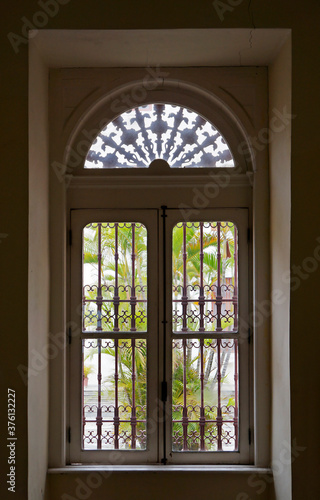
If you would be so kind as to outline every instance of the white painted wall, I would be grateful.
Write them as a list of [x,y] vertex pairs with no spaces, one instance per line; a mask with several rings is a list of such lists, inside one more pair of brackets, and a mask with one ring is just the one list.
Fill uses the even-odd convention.
[[289,328],[290,296],[290,286],[287,279],[290,266],[291,193],[291,121],[284,119],[282,125],[278,113],[284,110],[289,114],[291,110],[291,41],[288,40],[269,69],[269,119],[271,134],[269,149],[270,159],[271,243],[271,291],[279,290],[279,300],[274,300],[272,304],[271,326],[272,336],[271,340],[272,364],[272,441],[271,448],[275,490],[277,499],[288,500],[292,499],[290,452],[288,448],[291,441],[290,411],[290,365],[289,352],[290,332]]
[[[48,238],[48,173],[44,165],[48,166],[47,113],[47,76],[46,71],[32,44],[30,44],[30,103],[29,140],[30,176],[29,251],[29,364],[32,369],[34,357],[33,350],[41,352],[47,344],[48,326],[49,257]],[[282,273],[289,268],[290,256],[290,150],[291,130],[287,126],[283,131],[279,132],[270,144],[271,182],[271,241],[272,263],[272,288],[280,288],[288,299],[284,305],[274,305],[272,319],[272,352],[273,356],[272,375],[273,382],[272,437],[272,457],[274,461],[281,459],[284,441],[290,442],[289,353],[289,286],[281,280]],[[46,365],[38,375],[30,378],[28,395],[29,415],[28,437],[29,441],[29,499],[36,500],[43,498],[48,461],[47,456],[48,424],[48,371]],[[290,53],[291,47],[288,42],[270,68],[270,111],[274,108],[282,110],[285,104],[289,112],[291,99],[290,90],[291,73],[290,62]],[[291,464],[284,464],[281,475],[275,469],[276,498],[283,500],[291,500]],[[249,494],[256,493],[247,484]],[[53,486],[52,490],[53,496],[55,491]],[[66,491],[65,484],[62,491]]]

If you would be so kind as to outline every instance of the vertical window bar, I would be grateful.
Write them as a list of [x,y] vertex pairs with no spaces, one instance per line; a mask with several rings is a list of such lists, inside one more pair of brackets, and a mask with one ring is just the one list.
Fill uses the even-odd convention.
[[237,332],[238,326],[238,251],[237,230],[236,225],[234,225],[234,285],[233,302],[234,312],[233,310],[234,316],[234,326],[233,330]]
[[[166,297],[167,282],[166,275],[167,270],[166,265],[166,258],[167,254],[166,249],[166,212],[167,206],[163,205],[161,207],[162,213],[163,241],[163,301],[163,315],[162,319],[163,327],[163,375],[164,379],[163,382],[166,383],[167,370],[166,353],[166,330],[167,326],[166,313],[167,302]],[[164,465],[167,463],[166,450],[166,430],[167,414],[166,407],[167,403],[165,399],[162,403],[163,433],[163,456],[161,461]]]
[[[82,300],[82,331],[84,332],[86,331],[85,320],[85,310],[86,300],[85,295],[83,295]],[[85,288],[83,286],[83,294]]]
[[132,251],[131,255],[132,261],[132,279],[131,294],[130,298],[131,312],[131,326],[130,331],[136,331],[135,316],[136,303],[135,288],[135,261],[136,257],[135,250],[135,225],[133,222],[132,227]]
[[136,425],[137,421],[136,416],[135,390],[135,382],[136,378],[135,367],[135,339],[131,339],[132,355],[132,398],[131,419],[131,443],[132,449],[136,449]]
[[235,403],[234,420],[235,442],[235,450],[238,450],[238,444],[239,446],[238,439],[238,341],[234,339],[234,360],[235,358],[234,367],[234,372],[235,394]]
[[187,286],[187,260],[186,237],[186,230],[187,224],[183,222],[183,278],[182,299],[181,297],[182,303],[182,329],[183,333],[188,331],[187,324],[187,309],[188,305]]
[[84,372],[84,343],[82,340],[82,388],[81,395],[82,399],[81,403],[82,411],[82,447],[84,447],[85,425],[86,426],[85,410],[85,406],[84,401],[85,400],[84,395],[84,387],[85,389],[84,382],[84,377],[85,379]]
[[203,451],[205,450],[205,442],[204,438],[205,434],[205,421],[204,398],[204,357],[203,353],[204,345],[204,341],[201,337],[200,342],[200,376],[201,392],[200,421],[200,450]]
[[115,382],[115,398],[114,419],[114,445],[115,449],[119,449],[119,423],[120,425],[119,418],[119,411],[118,390],[118,382],[119,378],[118,367],[118,339],[115,339],[114,343],[115,347],[115,372],[114,376]]
[[98,223],[98,276],[98,281],[97,298],[96,296],[97,304],[97,314],[98,312],[97,321],[97,331],[102,331],[101,315],[102,305],[101,283],[101,223]]
[[115,284],[113,301],[114,305],[114,331],[119,331],[119,304],[120,302],[118,282],[118,263],[119,259],[118,246],[118,223],[115,223]]
[[187,368],[187,341],[188,340],[184,339],[182,340],[183,344],[183,413],[182,417],[183,435],[183,449],[184,451],[188,450],[188,424],[187,401],[187,372],[186,374]]
[[199,331],[202,332],[205,330],[204,325],[204,306],[205,304],[203,280],[203,261],[204,257],[203,248],[203,222],[200,222],[200,280],[199,299],[200,321]]
[[218,451],[222,451],[222,420],[221,399],[221,339],[217,339],[217,371],[218,393],[218,397],[217,418],[217,427],[218,447]]
[[101,367],[101,339],[97,339],[98,355],[98,372],[97,376],[98,386],[98,391],[97,412],[97,416],[96,420],[97,426],[97,449],[101,449],[102,441],[101,437],[102,435],[102,418],[101,397],[101,382],[102,378]]
[[[86,331],[85,318],[85,311],[86,301],[85,290],[85,286],[82,286],[83,293],[82,298],[82,331],[84,332]],[[84,249],[83,247],[82,260],[82,273],[84,273],[84,259],[85,255],[84,253]],[[84,285],[83,282],[82,285]]]
[[217,221],[217,289],[216,296],[217,318],[217,326],[216,331],[222,332],[221,321],[221,308],[222,304],[221,283],[221,243],[220,239],[221,235],[221,223]]

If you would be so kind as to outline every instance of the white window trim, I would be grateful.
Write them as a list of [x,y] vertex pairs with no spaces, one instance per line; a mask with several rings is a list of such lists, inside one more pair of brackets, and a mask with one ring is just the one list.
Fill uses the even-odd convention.
[[[51,171],[53,199],[52,208],[59,208],[60,212],[51,210],[53,226],[52,235],[62,257],[59,276],[52,287],[52,298],[57,300],[58,314],[52,324],[66,324],[66,302],[61,295],[61,289],[65,289],[66,280],[65,267],[65,251],[61,252],[61,248],[65,247],[67,221],[65,215],[65,207],[80,208],[76,202],[77,193],[81,193],[82,202],[87,208],[91,208],[97,200],[93,200],[89,192],[95,185],[98,195],[98,204],[103,196],[103,192],[111,181],[115,189],[123,180],[111,175],[102,177],[93,175],[86,179],[74,177],[70,185],[70,195],[67,202],[53,173]],[[252,211],[256,214],[253,221],[253,237],[254,285],[254,297],[256,305],[267,298],[269,285],[265,280],[259,280],[259,275],[265,276],[268,270],[268,214],[264,208],[267,198],[268,172],[265,152],[261,152],[255,159],[256,172],[254,173]],[[263,325],[255,328],[254,354],[255,358],[254,369],[255,373],[254,444],[255,449],[251,461],[257,465],[267,465],[269,455],[268,444],[269,405],[268,396],[262,395],[269,392],[268,355],[268,341],[263,334],[259,336],[259,332],[269,328],[267,318]],[[89,118],[86,122],[97,120],[97,108],[103,109],[105,102],[96,95],[90,97],[91,102],[86,102],[86,109],[90,111],[85,113],[82,104],[75,112],[67,124],[61,137],[57,138],[56,127],[61,125],[61,108],[53,119],[52,162],[60,157],[62,161],[66,161],[66,146],[72,147],[79,139],[79,131],[84,123],[78,117],[84,115]],[[61,377],[65,364],[64,353],[54,365],[53,370],[60,373],[59,396],[55,390],[51,392],[51,400],[53,417],[51,427],[55,430],[51,433],[54,462],[59,461],[61,465],[66,464],[65,441],[65,384]],[[232,110],[224,108],[225,113],[238,117],[233,123],[235,141],[253,135],[254,129],[237,103],[233,102],[219,89],[216,93],[221,100],[222,95]],[[248,176],[242,173],[231,180],[230,188],[237,186],[240,193],[234,198],[237,206],[247,206],[243,192],[248,184]],[[197,182],[196,177],[179,180],[183,184],[189,184],[190,192],[193,185],[202,185],[201,174]],[[218,126],[223,135],[227,135],[231,150],[236,151],[228,133],[212,119],[213,123]],[[192,87],[195,93],[195,88],[193,82],[186,86],[184,100],[191,101],[188,92]],[[149,184],[153,184],[150,179],[142,178],[135,181]],[[161,178],[161,185],[165,186],[170,180]],[[172,82],[169,82],[167,92],[172,92]],[[153,180],[156,184],[160,177],[155,176]],[[217,175],[214,181],[222,183]],[[130,186],[130,177],[124,182]],[[258,391],[257,387],[262,387],[266,390]],[[53,327],[50,331],[61,331]],[[219,70],[205,68],[214,72]],[[154,101],[158,100],[154,92]],[[219,102],[217,97],[212,102]],[[58,228],[53,222],[58,222]],[[262,257],[262,262],[258,261]]]
[[[157,441],[158,435],[153,427],[152,432],[148,419],[148,415],[156,415],[158,410],[156,397],[148,397],[148,392],[153,395],[157,393],[159,382],[159,376],[157,368],[158,327],[159,323],[157,301],[151,299],[158,296],[157,267],[157,245],[158,233],[157,226],[158,222],[156,210],[124,210],[120,208],[98,209],[75,210],[71,212],[72,226],[72,244],[70,250],[71,255],[70,294],[70,311],[72,324],[77,325],[77,334],[69,347],[69,358],[68,363],[70,374],[68,382],[70,398],[67,405],[69,414],[69,424],[72,436],[68,456],[68,463],[112,463],[113,459],[117,464],[122,463],[130,464],[151,463],[157,463]],[[81,360],[81,344],[80,335],[82,319],[82,229],[90,222],[123,222],[128,221],[143,223],[147,230],[148,252],[148,304],[147,309],[148,319],[147,334],[141,334],[140,338],[147,338],[147,426],[148,430],[147,449],[142,451],[138,450],[133,451],[117,450],[81,450],[81,439],[82,435],[81,420],[82,411],[80,390],[82,373],[80,364]],[[118,338],[126,337],[119,333]],[[110,336],[101,334],[104,339]],[[148,363],[149,358],[156,362]],[[93,334],[91,338],[95,339],[97,335]],[[116,335],[111,335],[113,339]]]
[[[168,419],[166,432],[167,440],[166,447],[169,464],[188,464],[192,463],[211,464],[247,464],[251,462],[248,432],[250,425],[253,426],[250,393],[247,389],[251,382],[249,378],[250,350],[247,340],[247,330],[242,328],[242,322],[246,323],[248,304],[250,297],[248,278],[248,260],[249,256],[247,235],[248,221],[248,209],[244,208],[231,207],[226,208],[205,208],[190,216],[190,221],[231,221],[237,226],[238,236],[239,274],[238,278],[239,294],[239,334],[238,332],[239,366],[239,452],[224,451],[216,452],[171,452],[171,423]],[[172,306],[171,298],[172,292],[169,286],[171,282],[172,256],[171,246],[172,230],[175,224],[181,221],[181,210],[168,209],[166,220],[167,234],[166,243],[167,249],[165,253],[169,256],[167,266],[167,288],[166,293],[167,315],[169,319],[166,336],[167,359],[170,359],[172,337],[175,338],[175,333],[171,334],[170,325]],[[171,365],[167,369],[166,379],[171,381]],[[221,333],[221,339],[228,335]],[[172,403],[169,398],[169,408]],[[214,337],[219,339],[219,334]],[[200,337],[196,333],[195,338]]]
[[[68,402],[69,424],[72,438],[69,446],[68,463],[110,463],[113,459],[117,463],[136,464],[161,463],[163,452],[161,410],[158,405],[161,380],[168,380],[168,393],[167,410],[171,407],[170,391],[171,369],[171,337],[171,314],[172,310],[171,295],[171,287],[167,286],[166,295],[168,325],[166,335],[167,357],[167,372],[165,377],[162,370],[163,345],[162,304],[157,300],[163,298],[162,273],[162,260],[159,258],[160,272],[158,271],[157,256],[163,244],[161,236],[163,221],[160,210],[147,208],[127,211],[121,208],[121,199],[118,206],[111,209],[71,210],[72,244],[70,249],[71,259],[70,292],[71,310],[70,323],[76,327],[71,333],[72,341],[69,347],[68,371],[69,375],[69,395]],[[151,416],[148,426],[148,446],[146,451],[108,451],[104,450],[90,451],[81,451],[81,395],[80,391],[81,381],[81,343],[80,339],[82,298],[81,291],[81,256],[82,230],[85,225],[93,221],[108,222],[134,221],[144,224],[148,231],[148,284],[149,295],[148,308],[148,369],[147,380],[149,397],[147,414]],[[247,340],[247,329],[240,326],[238,337],[239,341],[239,434],[240,452],[171,452],[171,419],[167,418],[166,433],[167,437],[166,448],[167,464],[187,464],[194,463],[211,464],[215,463],[234,464],[248,464],[250,460],[250,447],[248,441],[248,431],[252,417],[250,409],[250,395],[246,389],[250,384],[249,377],[250,351]],[[247,238],[248,210],[235,208],[208,208],[199,211],[190,218],[191,221],[225,220],[233,222],[237,225],[239,238],[239,312],[240,324],[247,324],[248,298],[248,243]],[[171,243],[173,226],[182,220],[182,212],[177,209],[166,209],[166,253],[167,257],[166,274],[166,282],[171,283]],[[125,198],[130,197],[130,190],[122,192]],[[177,204],[180,196],[176,194]],[[215,336],[225,338],[224,334]]]

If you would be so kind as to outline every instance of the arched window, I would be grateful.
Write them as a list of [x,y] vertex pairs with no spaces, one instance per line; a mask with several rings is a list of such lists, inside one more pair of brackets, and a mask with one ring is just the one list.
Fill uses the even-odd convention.
[[163,159],[173,168],[205,168],[234,167],[233,157],[224,137],[220,133],[211,123],[199,114],[185,107],[169,104],[163,104],[155,103],[131,109],[117,117],[101,131],[90,148],[86,157],[84,168],[148,168],[151,162],[156,159]]
[[[81,423],[81,440],[77,444],[81,460],[96,460],[96,454],[104,450],[107,455],[116,450],[129,462],[157,460],[179,464],[193,460],[200,462],[237,460],[238,453],[248,458],[249,444],[243,429],[250,416],[248,399],[243,389],[250,386],[248,366],[248,347],[239,346],[242,323],[247,324],[248,310],[248,255],[245,242],[248,215],[246,211],[218,209],[211,205],[187,216],[179,207],[188,190],[180,184],[175,205],[155,208],[136,201],[127,211],[120,202],[118,211],[105,209],[98,214],[89,210],[74,212],[71,222],[77,254],[71,259],[72,304],[82,302],[81,345],[71,345],[73,361],[82,357],[81,409],[78,404],[72,405],[73,419]],[[154,160],[165,160],[171,169],[233,168],[234,160],[226,141],[214,126],[199,114],[185,107],[169,104],[152,103],[126,111],[108,123],[95,138],[87,153],[84,164],[84,169],[147,169]],[[132,195],[124,185],[120,192],[127,204]],[[159,229],[163,235],[162,248],[157,238]],[[71,394],[78,394],[73,380]],[[82,268],[82,287],[79,281],[79,268]],[[76,450],[72,457],[80,457]],[[157,398],[162,408],[157,407]]]
[[254,388],[250,318],[254,295],[251,227],[253,223],[252,157],[245,132],[252,129],[246,98],[243,107],[223,94],[228,102],[191,82],[165,85],[148,91],[143,101],[119,110],[119,98],[131,96],[138,83],[128,78],[115,90],[114,79],[89,93],[83,81],[86,95],[73,110],[65,106],[64,146],[61,140],[61,157],[66,163],[67,226],[69,230],[68,303],[66,314],[71,324],[68,362],[67,405],[69,440],[66,446],[68,463],[170,463],[174,464],[203,463],[252,464],[253,450],[251,436],[254,429],[253,394]]

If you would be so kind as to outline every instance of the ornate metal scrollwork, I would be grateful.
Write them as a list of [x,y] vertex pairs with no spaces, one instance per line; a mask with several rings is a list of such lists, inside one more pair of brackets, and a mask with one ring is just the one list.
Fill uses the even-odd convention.
[[234,167],[233,156],[224,138],[214,126],[200,115],[189,109],[171,104],[151,104],[133,109],[120,115],[106,126],[99,134],[89,149],[85,162],[85,168],[148,168],[152,161],[156,159],[163,159],[173,168],[208,167],[212,168],[221,167]]

